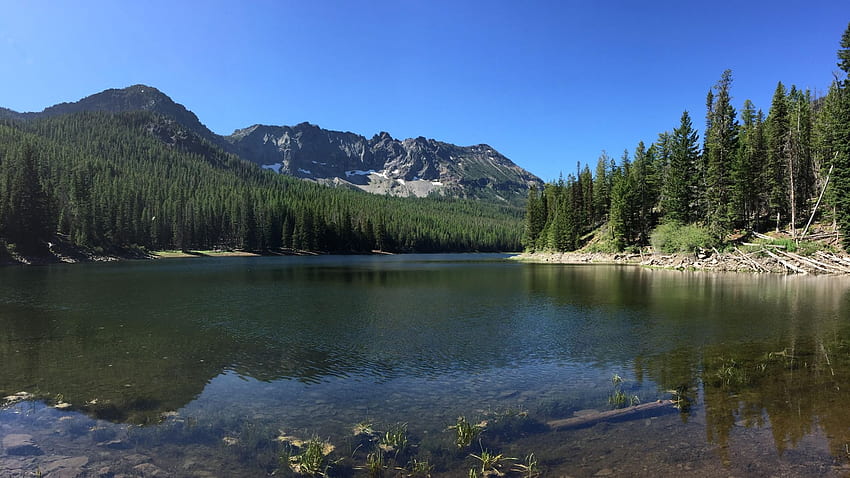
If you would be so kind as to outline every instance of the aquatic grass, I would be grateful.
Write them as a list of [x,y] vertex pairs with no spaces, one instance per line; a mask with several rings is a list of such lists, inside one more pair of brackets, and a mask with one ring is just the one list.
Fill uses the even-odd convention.
[[408,434],[408,427],[407,423],[397,423],[397,424],[390,426],[388,430],[380,436],[379,447],[384,451],[389,453],[394,451],[396,455],[398,455],[405,452],[410,445]]
[[689,413],[692,403],[692,398],[690,398],[690,388],[687,384],[683,384],[667,392],[672,394],[671,400],[673,401],[673,406],[678,409],[683,413]]
[[366,437],[373,437],[377,434],[374,429],[372,422],[368,421],[363,421],[356,424],[352,427],[352,432],[355,437],[365,436]]
[[477,438],[484,429],[483,424],[472,424],[463,416],[459,416],[455,425],[449,427],[449,429],[454,429],[456,434],[456,438],[455,442],[459,449],[465,448],[471,445],[473,441]]
[[364,469],[366,470],[369,476],[375,478],[383,476],[384,472],[387,468],[387,466],[385,462],[383,450],[376,446],[375,450],[367,455]]
[[622,390],[622,386],[626,381],[619,375],[615,373],[612,377],[611,381],[614,389],[608,399],[608,403],[615,408],[622,408],[628,406],[633,406],[640,403],[640,398],[636,395],[628,395]]
[[413,458],[409,464],[408,468],[410,472],[409,477],[421,477],[430,478],[432,472],[435,467],[426,460],[420,460]]
[[333,449],[333,446],[324,442],[317,437],[314,437],[303,444],[303,450],[300,454],[294,455],[291,454],[291,447],[281,455],[281,461],[289,467],[294,473],[309,476],[327,476],[327,471],[330,465],[326,458]]
[[505,457],[502,453],[497,454],[488,450],[482,448],[481,455],[470,454],[470,456],[476,459],[480,462],[480,471],[482,477],[495,476],[503,476],[504,474],[500,469],[509,461],[514,461],[514,458]]
[[625,393],[621,390],[617,389],[608,397],[608,403],[615,408],[620,408],[625,407],[628,400],[628,398]]
[[523,462],[515,464],[512,470],[521,474],[522,477],[527,478],[534,478],[541,475],[538,461],[533,452],[531,453],[524,458]]
[[748,375],[744,367],[732,358],[725,361],[724,359],[714,374],[714,378],[716,379],[716,383],[722,386],[742,385],[748,383]]

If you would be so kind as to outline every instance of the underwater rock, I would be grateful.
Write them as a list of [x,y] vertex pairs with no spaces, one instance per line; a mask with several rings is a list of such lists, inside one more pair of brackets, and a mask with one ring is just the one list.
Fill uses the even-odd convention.
[[145,463],[137,465],[132,468],[142,476],[146,478],[150,477],[155,478],[168,476],[168,473],[156,466],[150,463]]
[[7,455],[16,455],[20,456],[37,455],[43,454],[42,450],[35,444],[31,435],[25,434],[9,434],[3,438],[2,443],[4,449]]
[[47,478],[75,478],[80,476],[84,476],[85,472],[83,469],[88,463],[89,459],[85,456],[79,456],[75,457],[55,457],[58,459],[45,463],[41,468]]

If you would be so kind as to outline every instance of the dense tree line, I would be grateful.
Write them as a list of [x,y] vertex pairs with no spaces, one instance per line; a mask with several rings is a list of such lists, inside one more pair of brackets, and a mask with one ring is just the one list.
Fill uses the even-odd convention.
[[[850,250],[850,29],[849,25],[841,40],[838,65],[845,75],[844,79],[836,78],[826,96],[817,99],[810,91],[777,84],[768,113],[758,110],[750,100],[744,101],[740,114],[734,108],[731,95],[732,75],[728,69],[708,93],[702,146],[688,111],[683,112],[677,127],[663,133],[650,145],[638,144],[632,156],[626,151],[618,163],[603,153],[592,176],[587,167],[529,194],[523,241],[527,249],[573,250],[584,245],[590,232],[607,223],[607,242],[612,250],[649,244],[649,232],[659,224],[693,224],[704,227],[718,242],[736,229],[757,230],[788,228],[793,237],[798,237],[813,213],[835,222],[842,234],[845,248]],[[816,211],[822,190],[826,194]]]
[[301,251],[353,252],[370,251],[483,251],[516,250],[520,247],[522,211],[512,207],[445,198],[398,198],[324,186],[269,172],[229,154],[186,131],[171,119],[144,112],[118,114],[81,113],[34,121],[9,121],[0,123],[0,245],[13,244],[20,252],[37,252],[59,236],[79,246],[109,250],[139,245],[152,250],[220,248],[254,250],[291,249]]

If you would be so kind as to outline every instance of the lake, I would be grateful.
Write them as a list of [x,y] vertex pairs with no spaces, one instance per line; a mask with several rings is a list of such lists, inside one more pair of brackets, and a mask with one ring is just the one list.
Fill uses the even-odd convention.
[[[848,278],[680,272],[625,266],[579,266],[515,263],[498,254],[209,258],[0,269],[0,398],[9,397],[0,411],[0,476],[236,476],[293,475],[287,463],[306,473],[312,463],[331,476],[389,476],[471,476],[493,476],[492,461],[507,476],[620,476],[624,475],[763,476],[841,476],[850,473],[850,286]],[[677,403],[605,419],[598,414],[619,405],[672,399]],[[553,428],[549,422],[579,416],[573,427]]]

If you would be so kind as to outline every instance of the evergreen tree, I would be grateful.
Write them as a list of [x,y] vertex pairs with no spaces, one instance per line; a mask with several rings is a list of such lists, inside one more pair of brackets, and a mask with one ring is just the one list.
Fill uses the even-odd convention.
[[546,213],[540,193],[535,186],[531,186],[529,191],[526,209],[524,232],[522,242],[524,248],[528,250],[534,250],[538,238],[546,223]]
[[705,143],[706,187],[704,194],[708,226],[716,236],[721,237],[731,230],[734,213],[731,202],[732,194],[732,166],[737,146],[737,126],[735,109],[731,104],[730,90],[732,79],[731,70],[726,70],[714,88],[715,94],[708,105],[707,120],[709,127],[706,133]]
[[55,232],[56,217],[52,213],[50,209],[51,200],[41,181],[38,163],[32,144],[26,146],[7,157],[3,163],[3,182],[5,186],[5,199],[2,203],[3,220],[0,224],[0,234],[16,245],[20,252],[31,253],[42,251]]
[[739,138],[739,145],[733,171],[734,189],[734,202],[737,213],[737,218],[749,229],[757,228],[763,200],[766,196],[763,180],[766,155],[766,147],[764,135],[763,115],[761,111],[756,111],[754,105],[750,100],[746,100],[741,113],[742,121]]
[[768,189],[769,213],[771,217],[775,218],[775,228],[779,229],[782,218],[786,216],[789,208],[787,199],[788,197],[786,180],[788,159],[787,148],[789,141],[789,124],[787,98],[786,90],[783,84],[779,81],[774,93],[770,110],[766,122],[767,144],[767,162],[766,187]]
[[660,143],[669,156],[669,163],[663,185],[663,192],[662,209],[666,220],[687,223],[697,219],[697,196],[699,185],[697,169],[699,158],[698,136],[692,125],[688,112],[684,111],[681,116],[679,128],[674,129],[668,140]]
[[831,93],[834,95],[832,113],[833,122],[829,141],[833,154],[833,198],[836,214],[836,221],[842,233],[844,249],[850,252],[850,24],[842,36],[838,53],[839,61],[838,65],[847,77],[835,87]]

